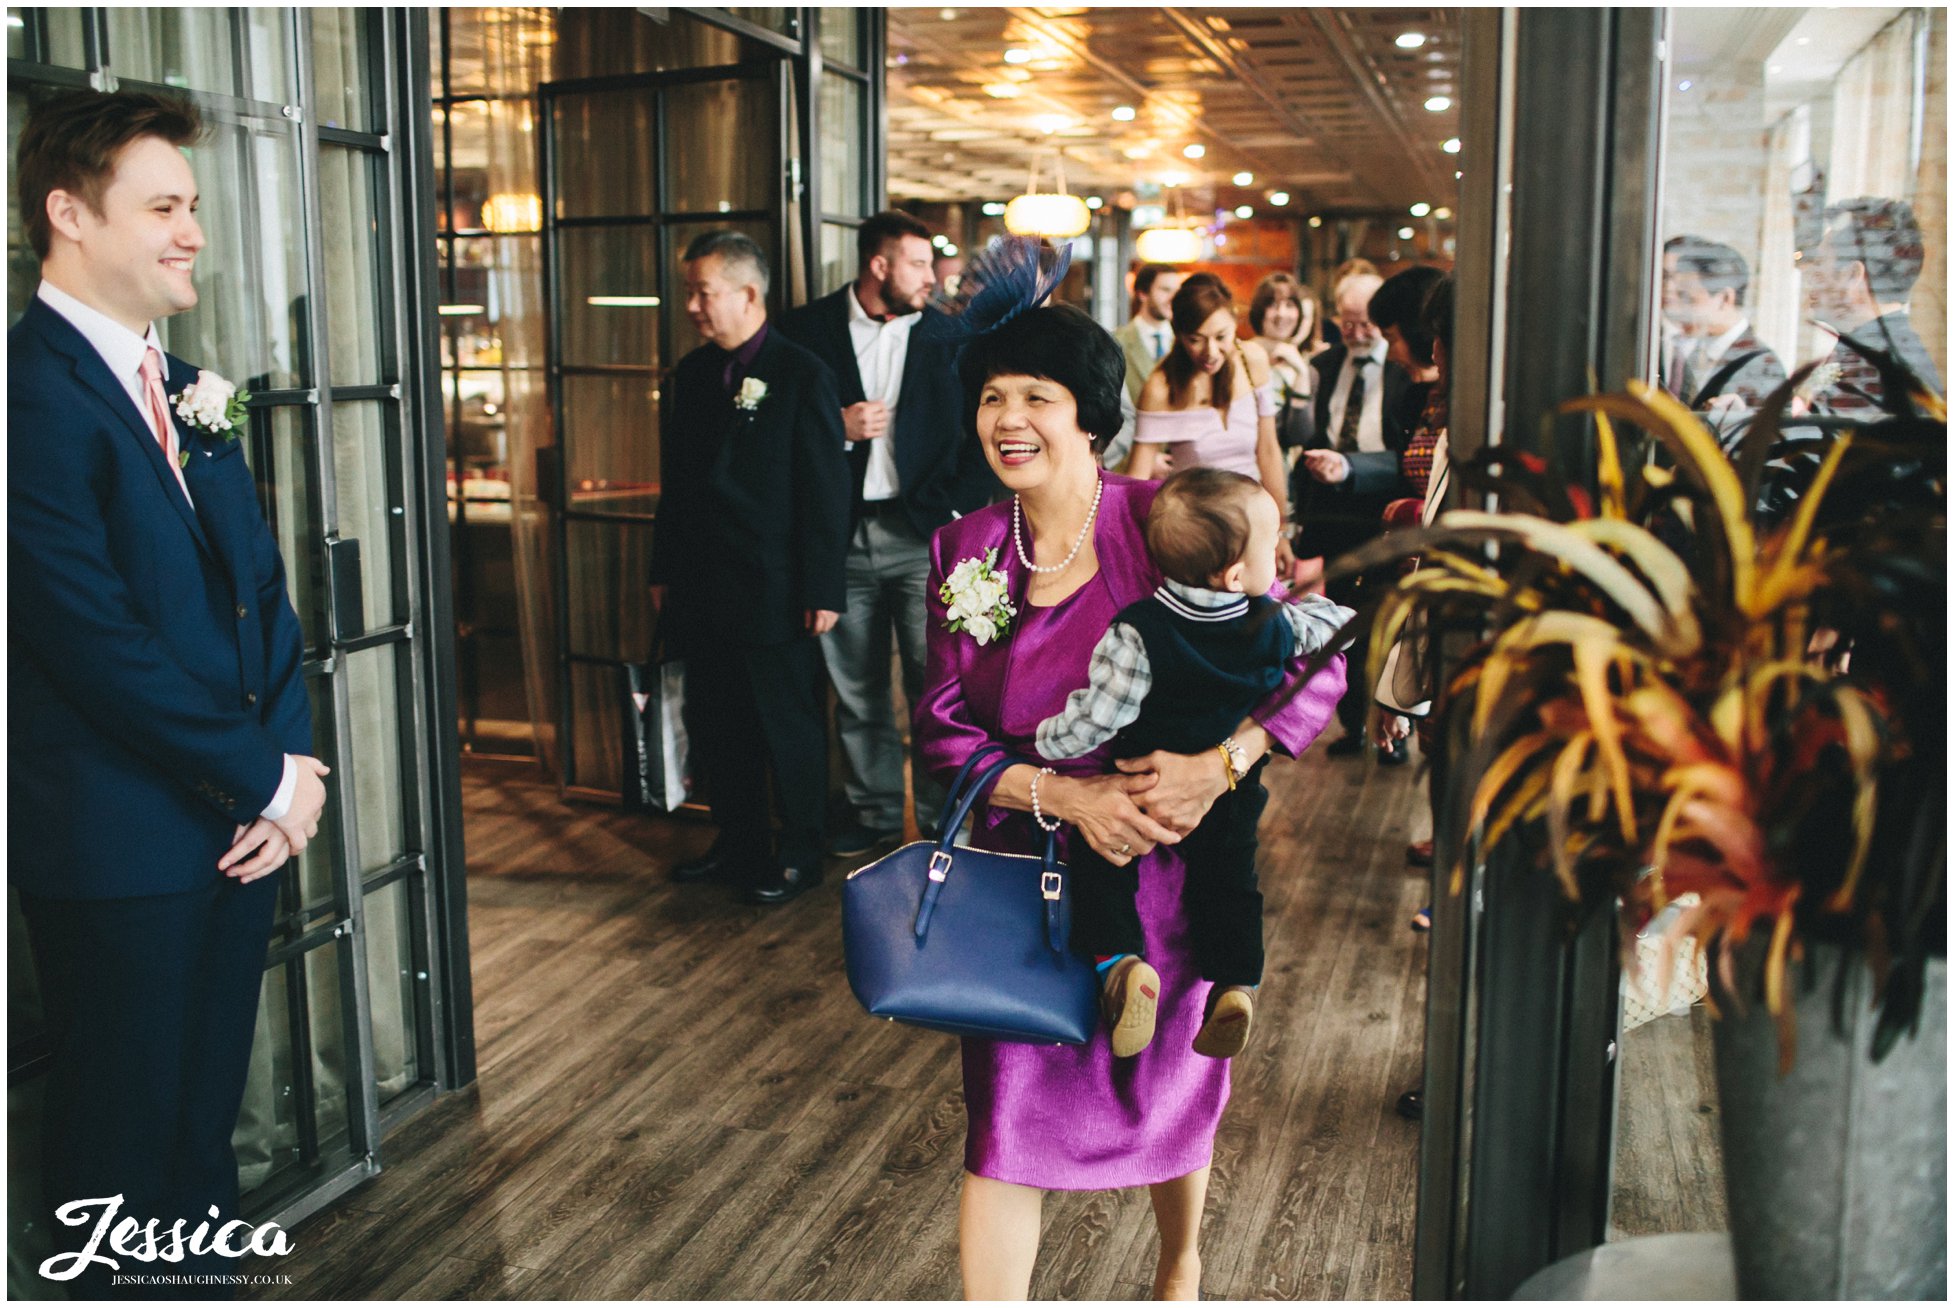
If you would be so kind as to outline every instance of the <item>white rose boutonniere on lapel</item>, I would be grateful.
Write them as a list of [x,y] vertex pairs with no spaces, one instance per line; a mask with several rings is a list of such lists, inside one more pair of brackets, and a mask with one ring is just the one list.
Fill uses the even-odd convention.
[[766,382],[756,377],[747,377],[742,382],[735,399],[736,407],[742,411],[750,413],[757,410],[768,394],[768,387]]
[[245,417],[247,404],[251,396],[220,375],[208,370],[199,370],[196,381],[170,399],[176,414],[188,427],[225,440],[235,440]]

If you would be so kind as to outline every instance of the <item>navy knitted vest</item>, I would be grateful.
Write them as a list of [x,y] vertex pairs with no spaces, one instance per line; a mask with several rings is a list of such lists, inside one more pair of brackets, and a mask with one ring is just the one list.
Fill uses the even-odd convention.
[[1159,749],[1187,755],[1210,749],[1232,734],[1249,710],[1280,686],[1294,639],[1288,624],[1279,616],[1282,605],[1266,597],[1250,598],[1246,614],[1209,621],[1183,615],[1156,594],[1124,608],[1114,620],[1132,625],[1145,644],[1152,680],[1138,718],[1117,735],[1113,746],[1115,757],[1134,757]]

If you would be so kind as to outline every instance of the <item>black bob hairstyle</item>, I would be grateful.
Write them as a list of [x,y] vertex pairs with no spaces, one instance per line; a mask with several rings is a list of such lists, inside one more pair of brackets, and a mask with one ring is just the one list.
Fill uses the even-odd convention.
[[999,376],[1033,376],[1061,385],[1076,399],[1079,426],[1100,446],[1117,434],[1122,424],[1120,401],[1125,375],[1125,353],[1113,337],[1084,312],[1072,306],[1060,305],[1028,310],[1001,326],[966,343],[957,362],[964,393],[967,429],[974,436],[980,397],[986,383]]

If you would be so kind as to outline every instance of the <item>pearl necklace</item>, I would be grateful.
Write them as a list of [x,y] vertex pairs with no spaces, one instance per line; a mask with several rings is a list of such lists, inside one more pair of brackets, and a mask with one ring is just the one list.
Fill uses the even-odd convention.
[[1013,535],[1018,559],[1027,569],[1036,574],[1056,574],[1064,572],[1076,559],[1090,535],[1100,503],[1104,485],[1102,476],[1096,482],[1095,493],[1085,522],[1069,553],[1060,564],[1049,566],[1037,566],[1027,554],[1023,541],[1021,500],[1015,494],[1013,498]]

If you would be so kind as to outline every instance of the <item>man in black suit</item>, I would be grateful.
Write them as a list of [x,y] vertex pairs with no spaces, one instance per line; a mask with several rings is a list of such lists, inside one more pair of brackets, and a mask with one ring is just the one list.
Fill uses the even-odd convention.
[[[1384,506],[1406,493],[1398,462],[1415,426],[1422,401],[1407,370],[1388,358],[1388,344],[1370,317],[1369,304],[1384,282],[1374,274],[1352,273],[1335,285],[1333,298],[1343,343],[1322,352],[1311,362],[1316,371],[1316,438],[1297,466],[1291,497],[1301,529],[1296,548],[1298,558],[1321,557],[1328,563],[1382,533]],[[1326,748],[1333,756],[1360,752],[1371,683],[1360,668],[1361,648],[1352,648],[1348,691],[1337,706],[1346,735]],[[1327,588],[1331,599],[1353,608],[1361,607],[1383,577],[1365,575],[1334,582]]]
[[[903,834],[904,793],[902,746],[892,704],[891,635],[901,656],[905,700],[912,706],[921,694],[926,658],[929,538],[938,527],[988,502],[998,487],[978,444],[965,436],[952,346],[915,339],[913,332],[935,283],[930,232],[907,213],[885,212],[870,217],[859,230],[860,274],[854,283],[782,316],[779,330],[820,358],[836,378],[853,487],[847,522],[847,607],[822,643],[837,698],[837,724],[848,769],[847,790],[853,819],[829,841],[829,854],[857,856]],[[917,824],[929,835],[943,794],[924,767],[914,766]]]
[[[662,497],[654,529],[650,576],[668,651],[686,660],[688,722],[720,835],[704,858],[674,868],[674,880],[744,882],[754,903],[784,903],[820,882],[827,781],[819,636],[831,629],[843,607],[849,475],[838,399],[827,367],[767,324],[768,267],[764,254],[748,236],[717,230],[696,238],[684,253],[685,311],[706,343],[680,361],[667,388],[662,427]],[[777,855],[770,845],[767,795],[770,779],[780,831]]]
[[1665,359],[1664,386],[1694,410],[1717,412],[1714,421],[1727,440],[1741,432],[1744,415],[1759,408],[1788,376],[1777,354],[1756,335],[1745,311],[1749,284],[1749,266],[1737,250],[1724,244],[1685,234],[1665,241],[1662,280],[1662,311],[1679,332],[1673,357]]
[[1860,196],[1831,206],[1825,212],[1825,234],[1816,247],[1804,252],[1800,265],[1807,312],[1839,335],[1839,341],[1814,378],[1812,408],[1819,414],[1873,421],[1879,417],[1884,388],[1876,367],[1851,346],[1853,342],[1893,355],[1938,395],[1944,387],[1927,348],[1911,325],[1908,301],[1925,262],[1923,233],[1910,207],[1904,201]]

